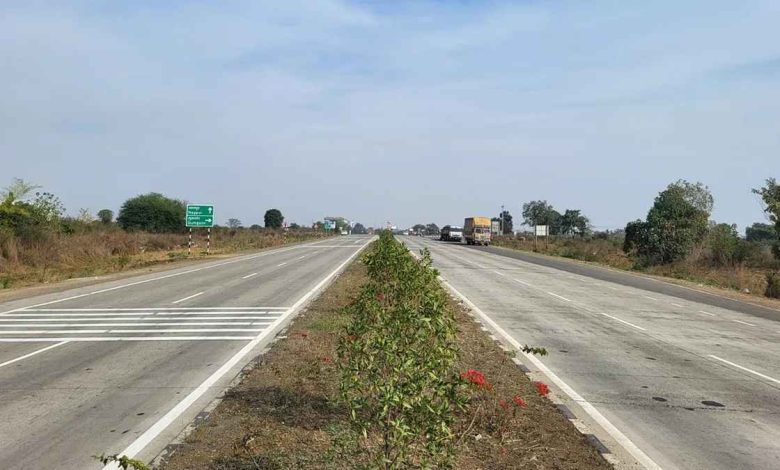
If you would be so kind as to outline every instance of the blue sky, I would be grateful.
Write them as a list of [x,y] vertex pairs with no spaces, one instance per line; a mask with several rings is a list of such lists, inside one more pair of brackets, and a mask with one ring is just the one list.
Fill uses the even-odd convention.
[[764,220],[758,199],[749,190],[780,173],[780,1],[625,2],[449,2],[296,0],[280,2],[79,2],[5,1],[0,8],[0,150],[2,186],[14,176],[30,180],[59,195],[72,214],[81,209],[117,208],[130,196],[152,190],[194,202],[215,202],[221,221],[234,216],[248,224],[260,222],[265,209],[278,206],[290,221],[308,223],[327,215],[342,215],[370,226],[389,220],[402,226],[419,222],[458,223],[467,215],[496,214],[503,203],[519,220],[522,202],[545,198],[559,209],[580,208],[598,228],[615,228],[645,215],[657,192],[679,178],[708,184],[715,198],[714,219],[744,226]]

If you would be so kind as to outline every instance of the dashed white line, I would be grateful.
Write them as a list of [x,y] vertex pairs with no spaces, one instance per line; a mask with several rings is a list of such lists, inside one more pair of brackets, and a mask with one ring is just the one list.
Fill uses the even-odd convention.
[[534,287],[531,284],[516,278],[513,278],[513,280],[517,282],[527,286],[530,287]]
[[646,331],[646,329],[626,321],[608,314],[601,312],[599,312],[599,314],[610,318],[617,321],[625,324],[634,328],[638,329],[642,331]]
[[60,346],[67,343],[69,341],[63,341],[56,344],[48,346],[11,360],[6,361],[0,364],[0,368],[17,362],[36,355],[43,352],[47,351]]
[[277,267],[279,267],[283,266],[287,264],[287,262],[284,262],[277,265]]
[[561,299],[568,302],[571,302],[571,300],[569,299],[554,293],[547,291],[548,294]]
[[738,323],[743,324],[749,326],[756,326],[756,325],[751,323],[739,320],[733,319],[732,320],[732,321]]
[[172,302],[172,304],[177,304],[185,301],[199,296],[203,294],[204,294],[204,292],[200,292],[195,294],[194,294],[184,298]]
[[706,311],[700,310],[699,309],[699,313],[711,316],[717,316],[714,314]]
[[675,303],[670,303],[671,305],[676,307],[683,308],[683,305],[682,305]]
[[304,256],[301,256],[297,258],[298,260],[303,259],[307,256],[306,255],[302,255]]
[[729,361],[714,355],[708,355],[712,358],[737,368],[753,374],[760,377],[778,384],[780,384],[780,380],[777,379],[758,372],[748,368]]
[[501,276],[505,276],[506,275],[501,272],[496,270],[493,270],[493,272]]
[[644,298],[656,301],[659,299],[652,297],[644,295],[643,296]]
[[242,277],[242,279],[247,279],[255,276],[259,273],[256,272],[254,273],[252,273],[248,275]]
[[619,290],[618,288],[610,285],[605,285],[605,287],[612,290],[617,290],[615,291]]

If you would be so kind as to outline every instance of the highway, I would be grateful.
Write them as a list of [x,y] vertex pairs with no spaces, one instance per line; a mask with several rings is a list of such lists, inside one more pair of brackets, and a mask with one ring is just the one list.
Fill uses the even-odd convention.
[[0,451],[0,468],[5,470],[57,468],[72,469],[102,468],[91,456],[102,453],[125,453],[149,462],[205,408],[236,376],[242,367],[265,348],[276,333],[322,289],[370,241],[370,237],[346,236],[225,259],[0,304]]
[[780,318],[772,311],[754,311],[757,307],[724,299],[721,303],[708,297],[694,300],[698,294],[655,281],[639,282],[633,274],[610,271],[609,276],[577,267],[561,269],[566,261],[530,262],[503,250],[481,249],[416,237],[400,237],[413,251],[428,247],[444,281],[506,342],[546,347],[550,355],[540,358],[520,357],[532,376],[551,383],[555,394],[613,453],[613,457],[626,468],[677,469],[780,469]]

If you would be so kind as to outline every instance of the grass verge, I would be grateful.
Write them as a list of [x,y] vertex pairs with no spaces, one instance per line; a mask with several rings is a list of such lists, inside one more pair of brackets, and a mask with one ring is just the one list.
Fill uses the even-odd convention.
[[[339,373],[335,363],[337,341],[349,319],[342,309],[354,300],[360,288],[366,281],[366,267],[357,260],[289,327],[286,336],[250,366],[238,385],[226,393],[224,398],[207,419],[184,440],[160,467],[166,470],[202,469],[222,470],[261,469],[348,469],[354,462],[341,461],[337,449],[349,425],[348,410],[339,400]],[[449,305],[455,314],[458,326],[459,370],[477,369],[490,381],[493,400],[475,396],[469,409],[457,415],[458,451],[454,469],[607,469],[611,467],[549,400],[539,395],[536,387],[514,364],[511,357],[497,346],[459,305],[453,301]],[[516,396],[522,397],[526,405],[521,408],[511,400]]]

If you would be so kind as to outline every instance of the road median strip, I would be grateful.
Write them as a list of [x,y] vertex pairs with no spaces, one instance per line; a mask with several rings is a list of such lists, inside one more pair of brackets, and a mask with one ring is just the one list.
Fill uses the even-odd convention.
[[[310,468],[337,469],[355,467],[365,462],[365,451],[376,451],[377,435],[370,429],[367,441],[350,439],[354,428],[349,409],[339,390],[344,358],[337,353],[339,341],[345,342],[345,332],[353,317],[344,308],[354,303],[368,281],[367,268],[363,262],[353,262],[339,278],[292,323],[268,352],[258,358],[246,369],[240,382],[229,391],[205,420],[157,461],[160,468],[167,470],[225,468]],[[546,396],[549,391],[545,384],[532,382],[514,363],[513,355],[504,350],[480,328],[463,308],[444,294],[446,316],[454,320],[458,335],[452,339],[458,351],[457,358],[450,372],[459,382],[459,390],[468,396],[468,406],[454,411],[450,444],[454,446],[454,469],[503,468],[607,469],[612,467]],[[409,452],[419,451],[422,443],[413,439]],[[391,302],[387,297],[376,302]]]

